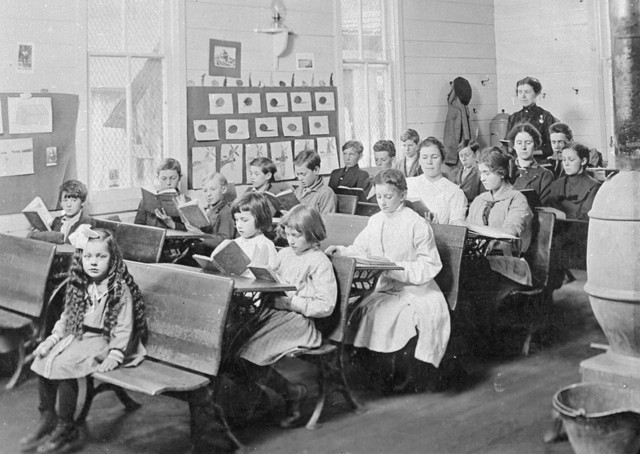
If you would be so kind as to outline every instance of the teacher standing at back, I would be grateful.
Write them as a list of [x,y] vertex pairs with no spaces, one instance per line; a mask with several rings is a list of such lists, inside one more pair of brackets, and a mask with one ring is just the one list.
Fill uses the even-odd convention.
[[531,77],[526,77],[516,82],[516,92],[518,99],[523,106],[521,110],[510,115],[508,119],[508,132],[517,124],[527,122],[531,124],[540,132],[542,139],[542,144],[540,148],[542,155],[537,157],[540,160],[545,159],[553,154],[550,143],[549,128],[553,123],[559,121],[551,113],[540,107],[536,103],[537,99],[541,92],[542,86],[538,79]]

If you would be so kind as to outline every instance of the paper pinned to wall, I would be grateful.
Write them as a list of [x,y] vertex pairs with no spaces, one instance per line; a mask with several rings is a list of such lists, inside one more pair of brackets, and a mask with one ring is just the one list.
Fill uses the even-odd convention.
[[26,138],[24,139],[9,139],[0,141],[0,177],[34,174],[33,155],[33,138]]
[[303,123],[301,117],[282,117],[282,130],[284,136],[294,137],[298,137],[303,135]]
[[336,150],[336,141],[335,137],[328,137],[326,138],[318,138],[317,141],[318,154],[320,155],[321,161],[321,173],[330,173],[334,169],[339,167]]
[[327,116],[308,116],[309,130],[309,135],[325,135],[329,134],[329,124]]
[[215,141],[219,140],[218,125],[218,120],[193,120],[194,136],[197,141]]
[[193,189],[198,189],[202,188],[204,179],[209,175],[216,173],[216,146],[211,146],[209,147],[192,147],[192,167]]
[[8,106],[9,134],[18,134],[51,133],[53,124],[52,117],[52,106],[50,97],[33,97],[29,98],[13,97],[7,97]]

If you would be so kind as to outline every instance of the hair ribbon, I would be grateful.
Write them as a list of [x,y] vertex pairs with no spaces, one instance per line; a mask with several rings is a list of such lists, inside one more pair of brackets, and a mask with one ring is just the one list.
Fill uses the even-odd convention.
[[70,243],[77,249],[83,250],[86,246],[89,240],[101,237],[96,231],[92,230],[90,224],[82,224],[77,228],[75,232],[71,233],[68,238]]

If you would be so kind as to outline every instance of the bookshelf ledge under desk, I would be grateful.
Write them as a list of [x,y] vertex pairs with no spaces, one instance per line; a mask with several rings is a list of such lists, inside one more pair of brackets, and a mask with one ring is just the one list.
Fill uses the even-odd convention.
[[293,31],[285,27],[281,27],[277,28],[273,27],[269,28],[254,29],[254,32],[257,33],[268,34],[273,36],[273,42],[274,64],[273,69],[277,70],[279,66],[279,58],[283,55],[287,48],[288,44],[289,35],[294,33]]

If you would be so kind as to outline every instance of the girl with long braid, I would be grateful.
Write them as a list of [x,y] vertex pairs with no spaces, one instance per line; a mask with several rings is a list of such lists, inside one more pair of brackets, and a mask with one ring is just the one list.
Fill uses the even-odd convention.
[[[97,371],[108,371],[124,365],[135,365],[141,362],[146,352],[142,344],[146,339],[147,331],[144,305],[141,293],[122,259],[112,234],[102,229],[91,230],[88,225],[83,225],[69,237],[76,250],[69,272],[69,281],[66,289],[64,310],[50,335],[36,349],[32,370],[39,375],[39,401],[40,421],[34,432],[21,440],[22,451],[36,450],[40,453],[56,452],[76,447],[80,444],[78,430],[74,420],[78,391],[78,379]],[[58,412],[56,415],[56,398],[58,402]]]

